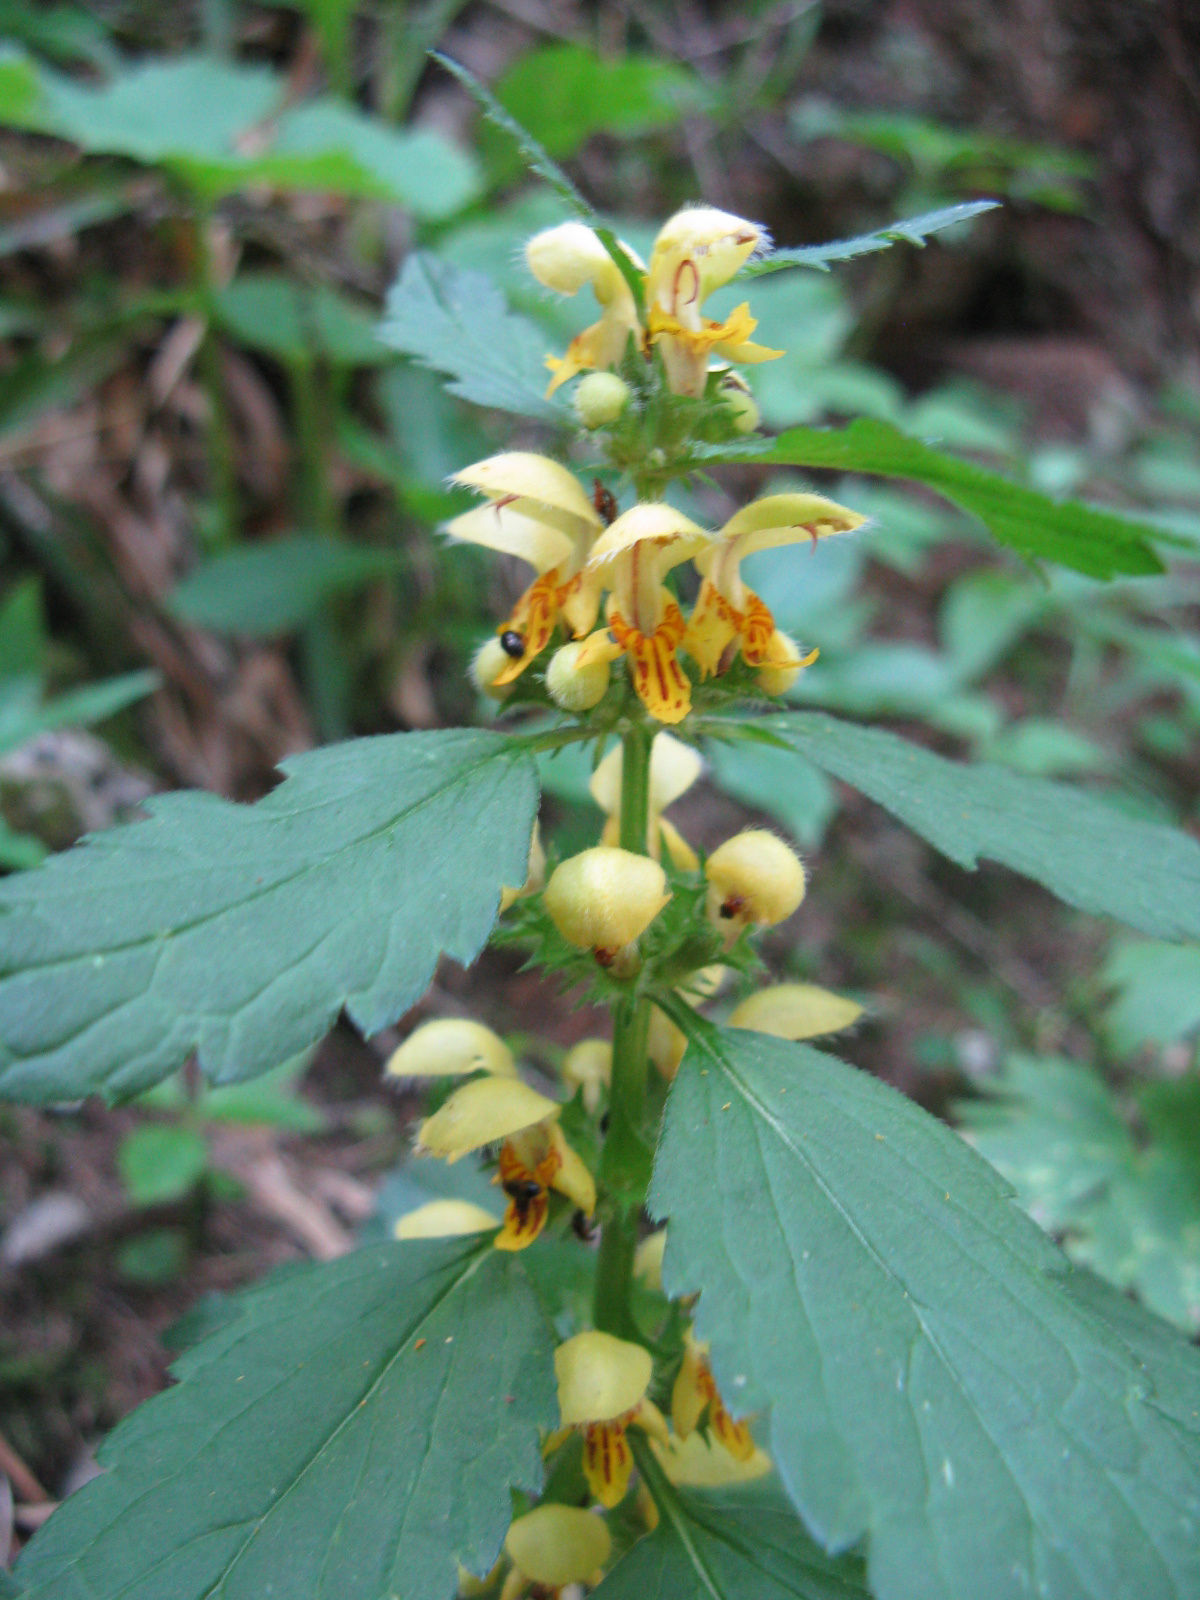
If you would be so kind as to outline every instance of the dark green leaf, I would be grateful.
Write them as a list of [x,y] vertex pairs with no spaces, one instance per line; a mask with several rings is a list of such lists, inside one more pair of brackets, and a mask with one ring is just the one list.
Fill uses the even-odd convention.
[[484,274],[458,268],[427,254],[416,253],[407,258],[400,279],[390,292],[379,337],[386,343],[449,377],[449,391],[475,403],[549,421],[563,420],[561,404],[544,398],[548,381],[545,338],[531,322],[509,311],[502,295]]
[[797,712],[764,718],[763,727],[781,736],[816,766],[865,793],[959,865],[974,870],[981,857],[993,860],[1035,879],[1068,903],[1090,913],[1109,916],[1164,939],[1200,938],[1200,844],[1179,829],[1130,817],[1091,793],[1056,782],[1030,777],[990,763],[968,765],[947,760],[885,731],[846,723],[816,712]]
[[0,1041],[0,1094],[35,1102],[73,1099],[93,1091],[128,1098],[170,1073],[195,1049],[209,1078],[222,1083],[264,1072],[319,1040],[344,1004],[362,1031],[372,1033],[401,1016],[424,991],[442,951],[464,964],[475,958],[495,920],[501,886],[524,882],[536,796],[535,764],[519,743],[490,732],[462,730],[382,736],[318,750],[283,763],[287,780],[255,806],[236,805],[206,793],[173,794],[148,801],[149,820],[116,828],[0,887]]
[[1007,1059],[1003,1071],[979,1085],[988,1098],[962,1102],[956,1109],[967,1136],[983,1156],[1014,1185],[1020,1202],[1041,1226],[1064,1237],[1066,1252],[1119,1289],[1133,1289],[1149,1308],[1192,1334],[1200,1330],[1200,1107],[1195,1080],[1157,1085],[1156,1112],[1179,1136],[1138,1145],[1115,1097],[1091,1068],[1060,1058],[1015,1056]]
[[118,1149],[117,1164],[127,1192],[134,1204],[151,1205],[178,1199],[187,1194],[208,1168],[209,1160],[207,1143],[201,1134],[192,1129],[166,1124],[150,1124],[134,1130],[124,1137]]
[[1056,501],[976,465],[945,454],[905,434],[887,422],[863,418],[844,429],[790,428],[770,442],[715,446],[697,453],[699,462],[742,461],[821,468],[909,479],[928,485],[965,510],[979,517],[997,540],[1027,557],[1057,562],[1097,578],[1161,572],[1162,566],[1150,545],[1157,532],[1148,525],[1073,501]]
[[826,244],[778,250],[750,262],[742,269],[740,277],[756,277],[799,266],[828,271],[830,263],[846,260],[887,249],[901,241],[922,247],[927,237],[998,207],[997,201],[974,201],[955,205],[894,222],[867,234]]
[[64,1504],[21,1556],[20,1577],[35,1600],[147,1600],[221,1595],[222,1599],[377,1600],[386,1595],[448,1600],[457,1592],[456,1561],[483,1575],[498,1555],[510,1516],[510,1485],[536,1490],[542,1480],[537,1428],[557,1420],[550,1338],[518,1260],[477,1243],[455,1240],[370,1246],[340,1260],[279,1275],[240,1299],[240,1315],[175,1363],[176,1386],[134,1412],[104,1444],[99,1459],[108,1470]]
[[639,1540],[611,1571],[596,1592],[597,1600],[869,1600],[861,1563],[853,1558],[829,1559],[807,1535],[794,1510],[774,1483],[707,1494],[673,1488],[655,1468],[645,1449],[638,1449],[660,1510],[660,1523],[653,1534]]
[[870,1588],[882,1600],[1190,1600],[1200,1588],[1200,1353],[1165,1334],[1164,1391],[1107,1319],[1104,1292],[1085,1306],[1067,1288],[1073,1268],[1015,1205],[1001,1179],[948,1128],[875,1079],[809,1047],[709,1025],[687,1012],[690,1048],[670,1093],[650,1201],[653,1214],[670,1222],[663,1281],[672,1296],[700,1292],[696,1318],[723,1395],[738,1411],[770,1411],[771,1451],[793,1501],[826,1549],[843,1549],[868,1536]]
[[323,535],[292,535],[252,545],[244,545],[212,557],[177,585],[170,598],[171,609],[187,621],[227,632],[263,637],[294,629],[309,620],[331,596],[395,572],[403,559],[398,551],[353,545]]

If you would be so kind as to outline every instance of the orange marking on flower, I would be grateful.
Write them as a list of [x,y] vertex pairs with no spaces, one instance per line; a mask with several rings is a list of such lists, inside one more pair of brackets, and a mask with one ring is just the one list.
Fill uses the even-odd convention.
[[686,633],[686,625],[678,606],[671,602],[666,605],[662,621],[652,634],[646,635],[629,625],[615,608],[610,613],[609,623],[611,631],[633,665],[634,687],[649,712],[656,720],[671,724],[682,720],[689,713],[691,702],[691,683],[678,663],[676,652]]
[[752,665],[761,666],[769,660],[769,646],[775,630],[775,622],[770,609],[751,591],[745,590],[745,602],[741,632],[743,658]]
[[500,635],[513,630],[524,640],[524,649],[521,656],[495,677],[494,684],[502,685],[515,681],[547,645],[553,633],[559,610],[559,569],[555,568],[535,580],[520,598],[511,615],[497,630]]
[[549,1187],[561,1166],[561,1156],[553,1146],[531,1170],[507,1140],[500,1149],[496,1179],[509,1197],[502,1228],[495,1241],[495,1248],[511,1251],[525,1249],[538,1237],[546,1222],[549,1205]]

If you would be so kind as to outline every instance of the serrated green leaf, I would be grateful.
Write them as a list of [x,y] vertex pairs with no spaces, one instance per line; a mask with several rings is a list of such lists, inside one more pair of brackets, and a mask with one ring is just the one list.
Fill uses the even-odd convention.
[[1200,1330],[1200,1102],[1194,1080],[1154,1085],[1154,1114],[1163,1131],[1145,1146],[1138,1145],[1114,1095],[1092,1069],[1061,1058],[1014,1056],[1006,1061],[1003,1071],[979,1084],[987,1099],[960,1102],[956,1110],[971,1144],[1013,1185],[1021,1204],[1040,1225],[1061,1236],[1068,1254],[1120,1289],[1134,1290],[1151,1310],[1192,1334]]
[[774,1483],[705,1494],[673,1488],[656,1468],[646,1449],[638,1446],[639,1462],[648,1475],[661,1514],[656,1531],[638,1541],[610,1572],[596,1592],[596,1600],[870,1600],[861,1562],[851,1556],[831,1560],[807,1535],[794,1510]]
[[17,698],[5,698],[0,707],[0,754],[4,754],[32,738],[67,726],[89,726],[103,721],[155,691],[161,681],[158,673],[152,670],[143,670],[69,691],[45,703],[23,703]]
[[1123,1054],[1130,1054],[1148,1044],[1163,1046],[1190,1035],[1200,1026],[1200,948],[1193,946],[1180,947],[1155,941],[1123,941],[1114,947],[1102,972],[1102,982],[1118,991],[1106,1017],[1106,1027],[1115,1048]]
[[0,118],[9,124],[64,138],[89,152],[116,154],[170,169],[191,187],[213,198],[257,182],[288,190],[311,190],[390,200],[429,218],[449,217],[472,198],[478,184],[473,159],[433,131],[399,129],[377,121],[331,97],[289,105],[287,83],[266,68],[237,65],[206,55],[144,61],[99,84],[78,81],[33,64],[38,98],[0,100]]
[[1013,1203],[1001,1179],[946,1127],[874,1078],[810,1048],[704,1023],[679,1008],[692,1040],[670,1094],[650,1199],[653,1215],[670,1222],[663,1283],[673,1296],[699,1292],[697,1333],[708,1341],[720,1393],[739,1411],[769,1410],[772,1454],[794,1503],[825,1548],[842,1550],[867,1535],[870,1587],[881,1600],[1182,1600],[1200,1591],[1200,1352],[1167,1341],[1170,1388],[1162,1395],[1122,1335],[1105,1321],[1103,1290],[1086,1307],[1065,1287],[1073,1268]]
[[113,829],[0,887],[0,1094],[42,1104],[95,1092],[129,1098],[170,1073],[195,1049],[209,1078],[222,1083],[261,1073],[318,1041],[343,1007],[366,1034],[395,1021],[425,990],[441,952],[465,964],[474,959],[494,924],[502,885],[524,882],[537,791],[535,764],[519,742],[486,731],[459,730],[376,737],[311,752],[282,764],[287,780],[254,806],[237,805],[205,793],[176,794],[148,800],[149,820]]
[[991,859],[1038,881],[1067,903],[1093,914],[1110,916],[1150,934],[1169,939],[1200,937],[1200,844],[1179,829],[1130,817],[1089,792],[984,762],[969,765],[947,760],[881,729],[853,725],[813,711],[768,716],[761,722],[814,764],[869,796],[960,866],[974,870],[981,858]]
[[940,452],[883,421],[863,417],[844,429],[790,428],[771,441],[695,448],[698,464],[737,461],[822,468],[908,479],[925,484],[983,521],[995,538],[1027,558],[1052,561],[1101,579],[1120,574],[1153,574],[1164,570],[1151,545],[1156,531],[1149,525],[1071,500],[1057,501],[974,464]]
[[310,288],[280,273],[254,272],[241,274],[213,297],[213,309],[227,331],[244,344],[288,363],[303,363],[318,359],[349,366],[376,365],[392,359],[378,338],[376,318],[354,301],[323,283]]
[[180,582],[170,596],[170,608],[184,620],[221,631],[265,638],[298,627],[315,615],[329,597],[394,573],[404,560],[398,551],[353,545],[328,536],[299,534],[239,547],[210,558]]
[[548,379],[545,364],[545,338],[530,321],[509,311],[502,295],[487,277],[419,252],[407,257],[399,280],[389,293],[384,319],[379,330],[382,341],[450,378],[449,391],[477,404],[559,423],[565,418],[561,404],[544,398]]
[[820,245],[791,248],[775,251],[747,263],[742,269],[739,278],[758,277],[795,267],[806,267],[828,272],[830,264],[885,250],[902,241],[921,248],[927,238],[938,232],[965,222],[1000,205],[998,201],[975,201],[958,204],[894,222],[864,235]]
[[64,1504],[22,1554],[19,1574],[32,1600],[144,1600],[211,1595],[222,1599],[353,1600],[449,1600],[457,1591],[456,1561],[483,1575],[497,1557],[510,1517],[510,1485],[536,1490],[542,1480],[537,1428],[557,1421],[551,1340],[519,1261],[478,1243],[455,1240],[370,1246],[338,1261],[293,1270],[240,1297],[238,1316],[174,1364],[178,1385],[137,1410],[108,1438],[99,1455],[106,1472]]

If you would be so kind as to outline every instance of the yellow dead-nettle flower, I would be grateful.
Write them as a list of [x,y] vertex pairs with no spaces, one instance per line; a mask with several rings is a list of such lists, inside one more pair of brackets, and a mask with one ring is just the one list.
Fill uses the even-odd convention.
[[759,1479],[774,1470],[770,1457],[756,1446],[751,1454],[743,1460],[732,1454],[715,1438],[694,1430],[683,1440],[674,1435],[666,1447],[656,1440],[652,1440],[652,1448],[668,1479],[678,1486],[705,1489],[719,1489]]
[[[741,581],[740,562],[755,552],[787,544],[811,542],[860,527],[866,518],[821,496],[795,493],[770,496],[751,502],[725,524],[714,542],[699,552],[694,562],[704,580],[685,635],[685,647],[699,665],[704,677],[729,665],[737,649],[750,665],[791,676],[781,687],[789,687],[797,672],[817,657],[815,651],[802,658],[793,643],[777,630],[769,607]],[[771,693],[777,681],[764,676],[763,685]]]
[[584,1471],[595,1498],[608,1509],[618,1504],[628,1488],[633,1462],[625,1430],[633,1424],[666,1443],[668,1433],[664,1419],[646,1395],[652,1374],[651,1355],[640,1346],[596,1330],[574,1336],[554,1352],[563,1430],[546,1442],[549,1451],[573,1428],[584,1434]]
[[487,691],[494,696],[518,677],[549,642],[560,613],[575,636],[585,635],[596,619],[601,591],[597,574],[587,569],[587,558],[604,522],[576,478],[561,464],[531,452],[508,452],[482,460],[453,475],[451,481],[484,494],[491,503],[453,519],[445,529],[449,537],[518,557],[533,566],[538,575],[499,630],[500,645],[510,658],[508,666],[491,676]]
[[505,1540],[505,1550],[513,1565],[502,1589],[500,1600],[515,1600],[533,1586],[556,1593],[565,1585],[576,1583],[596,1583],[611,1554],[611,1538],[605,1521],[592,1511],[548,1502],[512,1522]]
[[708,1362],[708,1345],[695,1340],[689,1329],[683,1359],[672,1390],[671,1407],[672,1423],[679,1438],[685,1440],[692,1434],[706,1411],[712,1432],[729,1453],[739,1461],[748,1462],[754,1457],[757,1448],[747,1423],[732,1418],[722,1401]]
[[831,1034],[851,1026],[863,1014],[863,1007],[853,1001],[811,984],[796,983],[779,985],[759,991],[737,1006],[728,1019],[729,1025],[795,1041]]
[[[655,860],[659,860],[663,841],[674,865],[681,870],[695,870],[698,865],[697,855],[670,821],[663,817],[663,811],[686,792],[701,774],[703,763],[700,754],[664,731],[656,734],[651,747],[648,806],[647,849]],[[616,845],[620,837],[620,811],[623,770],[623,748],[618,744],[604,758],[593,773],[589,786],[592,797],[608,817],[600,838],[603,844]]]
[[564,1084],[572,1095],[581,1089],[585,1108],[591,1115],[597,1111],[605,1093],[611,1085],[612,1065],[612,1043],[607,1040],[590,1038],[579,1041],[568,1053],[561,1064],[560,1075]]
[[713,208],[698,207],[677,212],[661,229],[654,244],[646,280],[648,339],[659,346],[671,390],[698,398],[704,391],[711,355],[742,363],[756,363],[777,358],[784,353],[750,342],[757,324],[746,302],[740,305],[721,323],[702,316],[702,305],[709,295],[730,281],[753,253],[770,245],[769,235],[761,226]]
[[687,716],[691,703],[691,684],[675,657],[687,631],[682,612],[662,581],[671,568],[700,554],[711,542],[710,535],[681,513],[661,502],[640,503],[618,517],[594,544],[586,566],[612,594],[608,608],[608,629],[591,634],[579,661],[628,656],[635,691],[651,715],[660,722],[675,724]]
[[500,1143],[497,1178],[509,1200],[495,1248],[518,1251],[533,1243],[545,1224],[551,1188],[562,1193],[590,1217],[596,1202],[595,1183],[585,1164],[564,1138],[557,1121],[562,1107],[515,1078],[490,1077],[475,1080],[452,1093],[436,1113],[421,1124],[416,1147],[451,1162],[487,1145]]
[[543,896],[546,910],[567,942],[579,949],[592,950],[602,965],[611,965],[621,951],[636,941],[671,898],[662,866],[646,857],[613,847],[598,846],[567,859],[554,870]]
[[399,1240],[426,1239],[465,1235],[500,1228],[499,1220],[483,1208],[469,1201],[452,1199],[437,1199],[428,1202],[403,1215],[394,1223],[393,1236]]
[[[574,220],[545,230],[528,240],[525,257],[534,276],[545,286],[563,295],[574,296],[583,286],[590,286],[602,310],[601,319],[573,338],[564,358],[547,357],[546,366],[554,374],[547,391],[548,396],[581,370],[614,368],[623,360],[631,334],[639,346],[643,337],[633,296],[626,280],[593,229]],[[644,273],[645,266],[632,248],[622,242],[620,246],[637,272]]]
[[419,1026],[388,1059],[385,1069],[386,1075],[400,1077],[426,1077],[463,1076],[479,1071],[510,1078],[517,1076],[515,1060],[502,1039],[483,1024],[464,1018],[441,1018]]
[[705,870],[709,885],[708,912],[711,920],[734,938],[742,928],[753,925],[772,926],[786,919],[799,907],[805,892],[805,877],[802,863],[790,847],[767,830],[745,830],[725,842],[707,859]]

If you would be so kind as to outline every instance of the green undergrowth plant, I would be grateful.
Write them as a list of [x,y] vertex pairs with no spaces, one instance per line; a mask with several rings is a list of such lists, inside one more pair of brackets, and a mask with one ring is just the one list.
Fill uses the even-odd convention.
[[[998,861],[1071,904],[1166,943],[1200,938],[1200,845],[1178,829],[1128,816],[1085,791],[990,763],[956,763],[886,731],[787,704],[816,655],[783,628],[741,567],[768,550],[802,567],[813,547],[855,539],[865,513],[801,487],[752,497],[714,532],[680,491],[727,466],[825,469],[923,482],[972,515],[1007,549],[1102,579],[1159,571],[1154,530],[945,455],[880,419],[764,435],[740,369],[783,358],[757,339],[752,297],[766,273],[820,266],[965,220],[963,208],[822,249],[774,251],[759,225],[703,206],[670,217],[642,257],[592,212],[542,150],[493,104],[488,107],[575,214],[527,241],[528,266],[550,293],[595,292],[601,316],[550,357],[482,274],[418,253],[407,261],[382,330],[387,342],[437,369],[466,400],[551,428],[560,456],[504,449],[453,473],[470,504],[447,523],[449,539],[524,560],[533,578],[472,665],[476,686],[497,705],[496,725],[348,741],[289,760],[278,788],[251,807],[196,793],[153,798],[146,820],[107,833],[0,888],[0,1092],[30,1103],[143,1095],[191,1058],[216,1087],[253,1079],[315,1044],[342,1011],[366,1034],[394,1023],[422,996],[442,955],[467,964],[494,938],[611,1015],[611,1035],[587,1040],[537,1077],[474,1018],[434,1019],[404,1038],[388,1070],[429,1090],[394,1234],[336,1261],[285,1269],[243,1295],[175,1365],[176,1385],[129,1417],[102,1447],[104,1473],[54,1514],[19,1559],[14,1582],[29,1597],[199,1596],[433,1600],[595,1590],[601,1600],[882,1596],[882,1600],[1181,1600],[1200,1591],[1200,1361],[1177,1331],[1074,1263],[1022,1212],[1007,1184],[956,1133],[889,1087],[811,1044],[853,1023],[857,1002],[806,984],[761,985],[757,941],[802,905],[810,871],[774,832],[750,827],[702,854],[663,813],[698,776],[705,751],[797,762],[860,790],[963,868]],[[588,847],[548,861],[536,830],[539,772],[582,752],[604,826]],[[732,282],[746,297],[712,316],[704,302]]]

